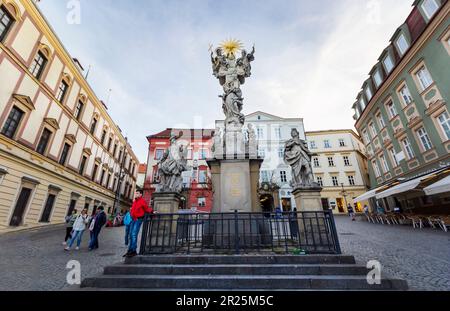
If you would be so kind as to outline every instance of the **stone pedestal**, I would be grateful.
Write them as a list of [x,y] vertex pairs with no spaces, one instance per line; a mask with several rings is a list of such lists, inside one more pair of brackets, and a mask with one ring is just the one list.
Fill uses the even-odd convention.
[[297,208],[297,211],[301,212],[318,211],[323,211],[321,198],[321,194],[322,188],[319,186],[315,187],[310,187],[296,188],[293,192]]
[[154,203],[153,204],[153,209],[158,213],[153,216],[152,224],[148,229],[152,231],[150,235],[152,239],[148,245],[152,245],[152,251],[158,253],[173,253],[176,243],[176,237],[178,221],[178,212],[181,200],[181,195],[177,193],[154,193],[153,196]]
[[259,198],[258,194],[259,170],[263,160],[261,159],[249,159],[244,157],[244,159],[225,159],[227,160],[212,159],[207,161],[211,170],[211,174],[213,190],[213,204],[212,213],[224,213],[237,211],[242,212],[261,212]]

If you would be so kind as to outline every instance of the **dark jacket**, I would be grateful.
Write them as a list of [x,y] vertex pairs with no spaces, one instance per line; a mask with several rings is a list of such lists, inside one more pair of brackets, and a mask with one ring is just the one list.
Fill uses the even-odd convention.
[[100,230],[106,223],[107,219],[106,214],[104,211],[100,211],[95,217],[94,230]]

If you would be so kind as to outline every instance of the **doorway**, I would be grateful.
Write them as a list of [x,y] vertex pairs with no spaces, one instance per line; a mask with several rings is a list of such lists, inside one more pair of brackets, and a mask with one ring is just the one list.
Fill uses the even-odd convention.
[[290,198],[282,198],[282,208],[283,212],[291,212],[292,210],[292,203]]
[[32,189],[23,187],[21,191],[15,207],[14,210],[13,215],[10,222],[10,226],[17,227],[21,225],[23,221],[23,217],[31,195]]
[[343,199],[341,198],[336,198],[337,206],[340,214],[341,213],[345,213]]
[[72,215],[73,212],[75,208],[77,200],[73,199],[72,199],[69,206],[69,210],[68,211],[67,216]]

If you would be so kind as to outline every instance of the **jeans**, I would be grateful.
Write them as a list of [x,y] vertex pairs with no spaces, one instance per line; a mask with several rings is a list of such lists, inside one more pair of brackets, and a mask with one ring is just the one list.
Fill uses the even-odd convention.
[[137,242],[139,233],[143,220],[141,219],[136,219],[138,220],[133,220],[131,224],[130,225],[130,233],[131,239],[128,250],[130,252],[136,252],[137,248]]
[[98,238],[100,231],[100,229],[93,229],[95,230],[91,231],[91,237],[89,245],[89,249],[95,249],[99,248]]
[[73,231],[72,237],[69,242],[68,244],[69,248],[70,246],[71,248],[76,239],[77,241],[77,247],[80,247],[81,242],[83,233],[84,233],[84,230],[79,230],[81,231]]
[[66,231],[65,242],[67,242],[70,238],[71,240],[72,234],[71,235],[73,228],[74,227],[66,227]]
[[131,223],[130,224],[125,226],[125,245],[127,245],[128,247],[130,239],[130,235]]

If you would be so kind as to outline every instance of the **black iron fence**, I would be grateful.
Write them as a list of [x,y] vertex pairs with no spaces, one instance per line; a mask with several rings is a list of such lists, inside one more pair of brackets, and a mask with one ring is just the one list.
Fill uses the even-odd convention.
[[142,232],[140,254],[175,254],[203,253],[236,254],[243,253],[266,252],[289,254],[340,254],[341,252],[334,220],[332,212],[327,210],[314,212],[258,213],[222,213],[200,214],[160,214],[146,215]]

